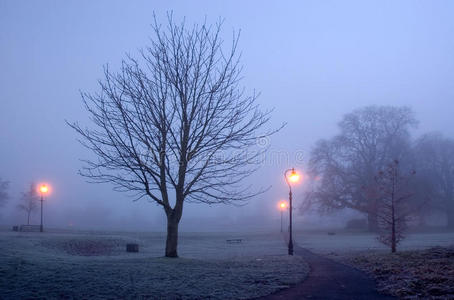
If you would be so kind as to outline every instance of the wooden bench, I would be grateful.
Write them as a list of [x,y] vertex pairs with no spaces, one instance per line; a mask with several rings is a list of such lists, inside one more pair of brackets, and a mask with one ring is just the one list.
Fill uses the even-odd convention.
[[19,231],[24,232],[39,232],[41,227],[39,226],[41,225],[20,225]]
[[242,243],[242,239],[227,239],[226,242],[230,244],[237,243]]

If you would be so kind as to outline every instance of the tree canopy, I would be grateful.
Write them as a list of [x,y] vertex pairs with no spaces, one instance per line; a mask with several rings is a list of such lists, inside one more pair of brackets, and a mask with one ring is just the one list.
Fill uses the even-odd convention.
[[82,144],[96,155],[97,160],[88,160],[80,173],[94,182],[110,182],[120,191],[132,192],[139,198],[145,198],[163,207],[168,219],[166,256],[177,256],[176,247],[178,228],[185,201],[211,203],[241,203],[260,192],[243,185],[243,180],[258,168],[256,159],[265,149],[257,148],[251,151],[257,139],[274,132],[263,130],[270,117],[270,111],[261,111],[256,102],[257,94],[247,95],[241,84],[241,67],[237,50],[239,35],[234,33],[230,48],[226,48],[220,35],[222,23],[187,26],[184,22],[177,24],[169,14],[167,26],[159,25],[155,18],[150,46],[140,51],[138,59],[128,55],[117,72],[105,67],[104,80],[100,81],[100,93],[83,93],[82,97],[94,127],[85,128],[76,123],[69,124],[80,134]]

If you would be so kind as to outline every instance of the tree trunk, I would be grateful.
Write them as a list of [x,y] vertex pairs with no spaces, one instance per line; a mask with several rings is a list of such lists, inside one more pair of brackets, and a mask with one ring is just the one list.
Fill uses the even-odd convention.
[[167,217],[167,236],[165,254],[166,257],[174,257],[174,258],[178,257],[177,251],[178,239],[178,234],[179,218],[174,218],[176,217],[171,214]]
[[391,252],[394,253],[396,252],[396,224],[394,212],[394,207],[393,205],[392,212],[392,225],[391,242]]
[[30,225],[30,212],[28,212],[27,223],[27,225]]
[[177,258],[178,256],[177,250],[178,242],[178,231],[179,223],[181,219],[183,210],[183,204],[184,198],[183,193],[181,188],[177,188],[176,195],[176,202],[174,208],[167,207],[165,210],[167,218],[167,236],[166,243],[165,256],[168,257]]
[[371,232],[378,232],[378,221],[377,216],[375,212],[369,212],[368,215],[368,231]]

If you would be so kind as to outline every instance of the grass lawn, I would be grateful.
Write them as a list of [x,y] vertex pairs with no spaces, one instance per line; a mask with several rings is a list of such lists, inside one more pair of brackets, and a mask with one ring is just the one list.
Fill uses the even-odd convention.
[[[304,279],[308,272],[308,267],[301,257],[289,257],[281,236],[277,234],[240,234],[234,233],[210,234],[198,233],[181,235],[179,248],[181,259],[163,258],[165,235],[160,233],[140,233],[86,232],[60,233],[56,232],[36,233],[20,233],[2,231],[0,235],[0,299],[49,298],[66,298],[153,299],[157,298],[176,299],[244,299],[266,295],[294,284]],[[125,253],[125,245],[129,242],[139,243],[140,253]],[[238,244],[230,244],[225,241],[231,238],[241,238],[242,242]]]
[[380,291],[396,296],[403,299],[454,299],[454,247],[436,247],[424,250],[407,250],[393,254],[387,253],[365,253],[348,257],[344,257],[344,261],[372,275],[376,280]]
[[[325,254],[334,253],[340,254],[350,252],[372,251],[385,252],[389,252],[388,248],[377,240],[377,235],[359,231],[331,230],[299,231],[294,234],[295,241],[300,246],[308,249],[316,253]],[[454,232],[435,232],[433,233],[410,233],[406,234],[406,238],[398,245],[398,250],[420,250],[438,246],[444,247],[454,245]]]
[[313,232],[300,232],[296,234],[296,240],[298,244],[320,254],[362,270],[374,277],[379,291],[396,296],[402,299],[454,299],[454,233],[445,232],[435,233],[409,233],[398,247],[398,253],[390,254],[390,249],[378,242],[375,235],[366,233],[342,231],[315,231]]

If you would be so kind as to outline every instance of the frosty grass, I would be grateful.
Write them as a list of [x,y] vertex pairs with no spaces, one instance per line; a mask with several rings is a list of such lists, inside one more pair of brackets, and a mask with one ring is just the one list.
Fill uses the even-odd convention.
[[[282,237],[278,234],[247,234],[183,233],[179,241],[179,259],[164,258],[165,235],[157,233],[134,233],[84,232],[60,233],[56,232],[36,233],[24,233],[0,231],[0,299],[51,298],[79,299],[84,298],[135,299],[198,299],[202,298],[217,299],[245,299],[266,295],[304,280],[309,268],[302,258],[297,256],[289,257]],[[125,244],[131,242],[139,243],[140,253],[125,253]],[[242,243],[230,244],[225,241],[232,238],[242,238]]]

